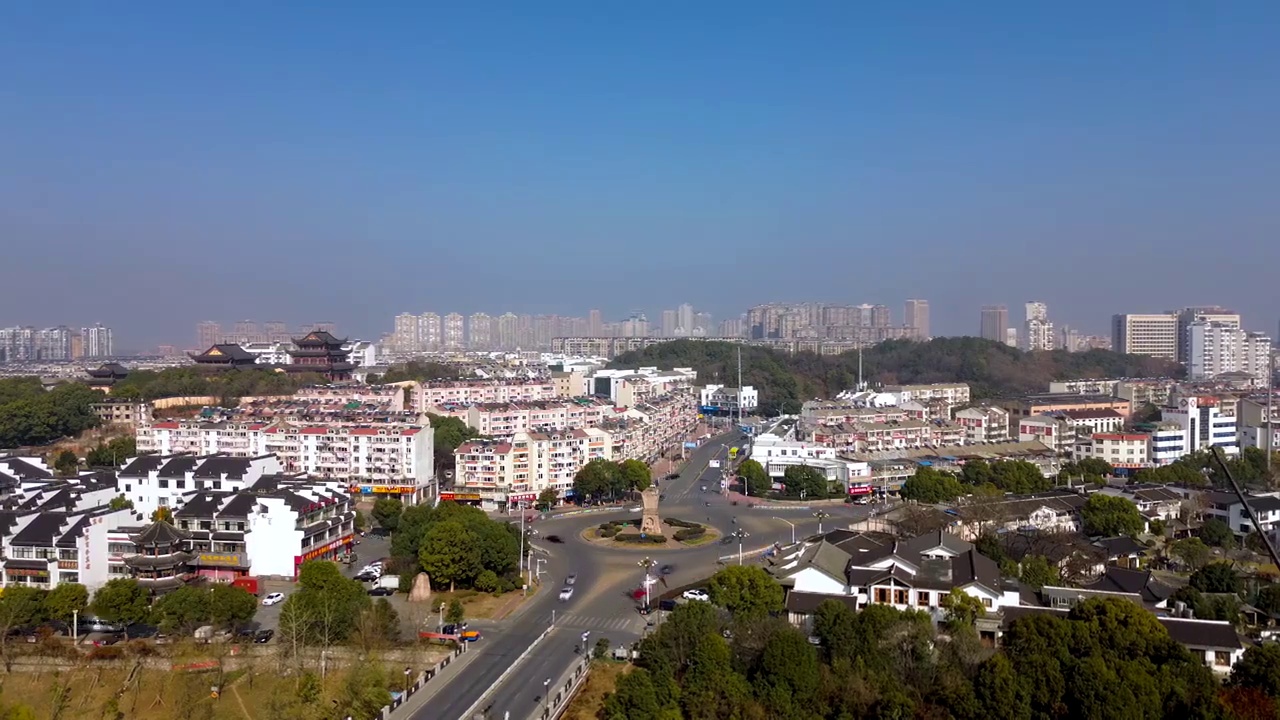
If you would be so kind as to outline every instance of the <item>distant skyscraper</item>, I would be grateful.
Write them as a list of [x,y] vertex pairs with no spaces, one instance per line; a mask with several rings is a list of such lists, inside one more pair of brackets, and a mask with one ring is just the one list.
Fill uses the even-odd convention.
[[439,313],[427,312],[419,315],[418,346],[420,350],[429,351],[435,351],[441,348],[443,341],[443,323]]
[[32,359],[43,360],[71,360],[71,330],[65,326],[58,326],[37,331],[34,336],[34,353]]
[[1172,312],[1162,314],[1115,314],[1112,319],[1111,346],[1116,352],[1149,356],[1171,360],[1178,360],[1178,316]]
[[269,342],[288,342],[290,337],[286,323],[281,321],[268,321],[263,323],[263,331],[264,339]]
[[305,328],[303,335],[310,332],[324,332],[337,336],[336,324],[331,321],[319,321],[321,322],[316,322]]
[[1190,326],[1197,322],[1206,322],[1217,323],[1223,327],[1238,329],[1242,328],[1240,315],[1231,310],[1218,306],[1186,307],[1177,313],[1178,319],[1178,362],[1189,363],[1191,359],[1190,346]]
[[660,330],[661,336],[669,338],[675,336],[678,323],[678,312],[675,310],[663,310],[661,314],[661,325]]
[[1008,316],[1007,305],[989,305],[981,307],[981,320],[980,337],[997,342],[1007,342]]
[[468,338],[470,348],[480,350],[493,350],[493,319],[485,313],[474,313],[468,318],[469,331]]
[[463,348],[465,336],[464,329],[464,320],[463,316],[457,313],[450,313],[443,317],[443,345],[446,350],[458,350]]
[[1019,336],[1018,329],[1014,327],[1008,327],[1005,332],[1005,344],[1015,348],[1019,347]]
[[505,350],[513,350],[519,347],[519,324],[517,316],[512,313],[508,312],[500,316],[496,321],[497,331],[497,343],[500,349]]
[[111,328],[105,327],[99,324],[89,327],[82,328],[80,333],[83,357],[88,358],[108,358],[114,356],[113,335]]
[[395,349],[399,352],[406,353],[418,352],[422,350],[420,331],[420,317],[411,313],[401,313],[395,317],[392,336]]
[[233,341],[238,343],[257,342],[260,338],[260,331],[257,322],[252,320],[243,320],[235,323],[233,331]]
[[684,335],[691,335],[693,331],[695,318],[694,307],[690,304],[686,303],[680,305],[677,310],[677,334]]
[[697,312],[694,317],[693,335],[704,337],[711,334],[712,320],[711,314],[706,312]]
[[592,337],[599,337],[603,335],[603,323],[601,311],[597,309],[591,309],[588,314],[588,335]]
[[905,304],[905,310],[904,325],[915,330],[920,340],[927,340],[930,336],[930,331],[929,305],[927,300],[919,299],[908,299]]
[[198,348],[202,351],[213,345],[221,342],[223,333],[220,323],[213,321],[202,321],[196,326],[197,344]]
[[1047,305],[1042,302],[1031,301],[1025,304],[1026,317],[1022,337],[1022,349],[1030,351],[1054,350],[1055,340],[1053,325],[1048,319]]
[[1188,378],[1192,380],[1209,380],[1225,373],[1246,373],[1257,384],[1262,385],[1268,381],[1271,339],[1265,335],[1247,332],[1226,322],[1198,321],[1190,324],[1188,329],[1189,335]]

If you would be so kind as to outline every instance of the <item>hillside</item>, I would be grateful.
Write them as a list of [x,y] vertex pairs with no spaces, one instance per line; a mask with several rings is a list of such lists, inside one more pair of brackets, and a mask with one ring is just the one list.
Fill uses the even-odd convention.
[[[1178,364],[1157,359],[1098,350],[1076,353],[1061,351],[1026,353],[996,342],[970,337],[938,338],[927,342],[891,341],[863,350],[863,375],[871,383],[898,384],[945,382],[969,382],[975,399],[1033,392],[1046,392],[1050,381],[1070,378],[1180,376],[1183,370]],[[768,413],[797,412],[803,400],[832,396],[855,385],[858,373],[858,352],[850,352],[835,356],[821,356],[810,353],[789,354],[765,348],[742,345],[743,382],[760,390],[762,410]],[[633,368],[642,366],[691,367],[697,371],[699,383],[736,384],[738,344],[715,341],[676,340],[618,356],[608,367]]]

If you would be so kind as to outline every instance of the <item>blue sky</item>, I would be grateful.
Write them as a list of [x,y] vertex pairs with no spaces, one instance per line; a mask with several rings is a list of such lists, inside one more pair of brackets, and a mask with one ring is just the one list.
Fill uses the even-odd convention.
[[900,322],[903,298],[929,298],[937,334],[974,333],[981,304],[1045,300],[1055,321],[1103,333],[1110,314],[1214,303],[1237,307],[1249,327],[1274,332],[1280,312],[1273,277],[1280,253],[1275,194],[1280,170],[1279,4],[1259,2],[1008,3],[777,3],[736,2],[675,3],[428,3],[0,3],[0,324],[111,323],[125,346],[191,342],[198,319],[335,320],[346,333],[375,337],[399,311],[581,313],[598,306],[610,317],[691,302],[721,318],[766,300],[885,302]]

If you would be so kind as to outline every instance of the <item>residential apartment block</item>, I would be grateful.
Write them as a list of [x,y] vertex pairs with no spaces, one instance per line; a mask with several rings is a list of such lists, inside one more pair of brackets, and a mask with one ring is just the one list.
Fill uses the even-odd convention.
[[1201,321],[1187,325],[1187,358],[1188,380],[1209,380],[1233,373],[1242,374],[1258,386],[1269,386],[1270,360],[1272,349],[1271,338],[1263,334],[1247,332],[1229,323]]
[[1002,408],[991,406],[970,407],[957,412],[954,421],[965,430],[965,444],[988,443],[1000,443],[1007,442],[1009,437],[1009,412]]
[[1178,360],[1178,348],[1179,326],[1178,315],[1173,313],[1161,314],[1115,314],[1112,319],[1112,348],[1115,352],[1150,356],[1174,361]]
[[430,426],[392,422],[364,426],[340,424],[304,425],[281,421],[271,423],[239,422],[164,421],[140,426],[136,433],[139,452],[166,455],[185,453],[196,455],[222,454],[234,458],[257,458],[270,455],[277,457],[280,467],[272,472],[307,473],[317,478],[342,480],[353,490],[365,495],[386,494],[399,495],[405,502],[415,503],[430,499],[434,494],[434,432]]
[[419,412],[424,412],[435,406],[450,405],[466,405],[488,403],[514,403],[550,400],[558,397],[556,381],[548,378],[535,380],[473,380],[417,382],[404,385],[409,389],[411,401],[410,409]]
[[516,403],[484,403],[467,406],[445,405],[429,409],[431,413],[458,418],[483,436],[507,437],[522,432],[537,432],[549,429],[580,429],[600,425],[625,412],[625,408],[617,407],[610,401],[594,398],[577,398],[570,400],[551,400]]
[[608,432],[594,428],[542,433],[517,432],[511,437],[495,441],[481,440],[464,443],[455,452],[455,481],[452,490],[441,494],[441,499],[475,503],[486,509],[504,510],[520,504],[531,505],[544,489],[553,489],[560,498],[573,498],[572,486],[575,475],[587,463],[594,459],[612,459],[613,442]]

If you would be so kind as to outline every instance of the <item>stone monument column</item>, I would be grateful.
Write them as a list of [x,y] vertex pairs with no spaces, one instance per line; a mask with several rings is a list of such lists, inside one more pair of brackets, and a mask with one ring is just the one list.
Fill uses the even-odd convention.
[[642,501],[642,512],[641,533],[647,535],[663,535],[661,522],[658,514],[659,494],[658,488],[652,486],[641,493]]

